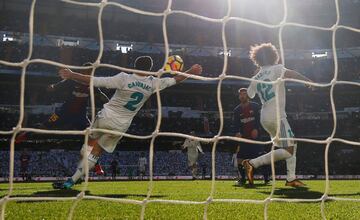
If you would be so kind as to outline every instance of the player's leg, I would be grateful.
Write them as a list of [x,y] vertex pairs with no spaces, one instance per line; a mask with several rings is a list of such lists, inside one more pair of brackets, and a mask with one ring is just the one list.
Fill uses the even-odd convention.
[[247,153],[246,150],[248,149],[246,148],[245,143],[240,146],[239,145],[238,160],[238,170],[239,176],[238,181],[238,185],[244,185],[246,182],[246,174],[244,166],[242,164],[242,160],[243,162],[244,158],[247,158]]
[[84,160],[87,160],[88,166],[88,170],[90,170],[94,168],[101,155],[103,152],[103,150],[98,143],[98,139],[89,139],[88,144],[87,146],[84,146],[82,151],[85,152],[82,158],[79,162],[77,169],[71,178],[70,178],[63,184],[63,188],[68,189],[69,189],[80,179],[84,176],[86,171],[85,169],[86,161]]
[[116,171],[113,167],[112,172],[112,179],[114,180],[116,177]]
[[[117,144],[121,138],[120,136],[109,134],[98,132],[93,132],[89,138],[88,145],[92,147],[90,154],[87,150],[88,148],[86,145],[86,155],[80,163],[78,168],[74,174],[63,186],[65,188],[71,188],[77,180],[85,175],[85,171],[84,167],[86,158],[88,161],[88,169],[92,169],[95,165],[103,152],[104,151],[111,153],[115,150]],[[125,132],[129,126],[121,127],[117,127],[116,125],[112,124],[110,119],[101,118],[97,118],[93,125],[94,128],[100,128],[112,130],[116,130]]]
[[[287,171],[287,175],[286,186],[299,187],[303,187],[306,185],[300,181],[296,179],[296,157],[297,145],[296,141],[292,140],[284,140],[286,141],[282,141],[282,146],[292,146],[293,148],[292,156],[286,160]],[[288,119],[282,119],[281,122],[281,133],[281,137],[291,138],[295,137],[293,132],[287,120]]]
[[[261,167],[261,173],[263,176],[265,186],[266,185],[270,182],[271,166],[269,165],[264,165],[266,166]],[[262,150],[260,154],[261,155],[265,154],[269,151],[268,150],[264,150],[266,147],[263,146]]]
[[[294,149],[294,145],[290,143],[292,142],[286,141],[281,141],[279,142],[274,144],[280,147],[271,152],[268,153],[254,159],[248,160],[244,160],[242,163],[246,170],[247,176],[250,184],[252,185],[253,181],[254,169],[258,168],[262,166],[271,164],[271,158],[273,153],[274,162],[282,160],[286,160],[292,156]],[[282,119],[280,122],[280,138],[285,138],[289,137],[289,134],[287,129],[285,128],[289,127],[289,126],[286,119]],[[268,132],[271,136],[272,138],[275,137],[276,133],[276,127],[274,123],[264,123],[263,126]]]
[[196,167],[197,155],[192,154],[188,154],[188,166],[191,172],[193,180],[194,179],[196,178]]
[[[86,115],[86,113],[80,113],[78,114],[73,114],[68,116],[67,119],[68,123],[67,127],[72,129],[79,130],[83,130],[90,126],[90,121]],[[105,173],[100,164],[99,161],[95,164],[94,169],[95,173],[100,176],[100,175],[104,175]],[[82,159],[82,155],[81,153],[81,158],[79,159]]]
[[237,175],[237,179],[236,184],[239,186],[241,186],[245,184],[246,182],[246,176],[245,169],[242,164],[242,161],[245,159],[239,158],[238,159],[238,166],[236,168]]
[[189,169],[192,175],[193,168],[192,170],[193,164],[193,163],[190,157],[189,156],[188,154],[188,171]]
[[[264,184],[268,184],[270,182],[269,178],[270,174],[270,166],[268,165],[264,165],[259,169],[259,173],[263,176]],[[265,146],[261,145],[254,144],[254,146],[252,148],[253,152],[251,153],[253,154],[251,158],[255,158],[263,155],[267,153],[268,152],[264,150]]]
[[245,172],[244,167],[243,167],[241,162],[244,160],[245,156],[243,151],[244,151],[243,145],[238,145],[237,148],[238,148],[237,157],[237,166],[236,168],[238,180],[237,179],[238,185],[240,185],[245,182],[246,182]]
[[297,187],[304,187],[305,185],[304,183],[297,179],[296,178],[296,157],[297,145],[295,142],[294,147],[293,156],[287,159],[286,160],[287,174],[285,186]]
[[245,172],[243,170],[243,166],[241,165],[241,161],[244,159],[239,158],[237,162],[237,166],[234,166],[234,169],[236,173],[236,177],[237,181],[242,181],[240,180],[244,179],[245,175]]
[[194,181],[197,177],[196,178],[197,172],[197,167],[196,163],[194,163],[191,168],[192,172],[192,178]]
[[141,166],[140,171],[141,180],[143,180],[145,176],[146,168],[145,166]]

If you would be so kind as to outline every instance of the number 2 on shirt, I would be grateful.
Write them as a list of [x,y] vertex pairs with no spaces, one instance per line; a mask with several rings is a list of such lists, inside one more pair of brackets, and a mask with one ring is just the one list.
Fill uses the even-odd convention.
[[131,111],[135,111],[137,107],[138,104],[143,100],[144,96],[144,94],[139,92],[135,92],[131,94],[130,98],[132,98],[132,100],[128,101],[126,105],[124,105],[125,108]]

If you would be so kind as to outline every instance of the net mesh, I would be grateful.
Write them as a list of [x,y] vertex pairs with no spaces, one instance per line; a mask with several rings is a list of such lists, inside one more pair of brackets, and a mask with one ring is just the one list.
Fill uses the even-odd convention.
[[[144,72],[113,65],[101,63],[104,47],[104,43],[101,19],[105,7],[112,5],[137,14],[152,16],[163,17],[162,23],[165,53],[166,58],[169,54],[169,46],[166,23],[167,17],[173,14],[181,14],[214,23],[222,23],[222,34],[223,52],[228,50],[225,33],[225,27],[229,21],[237,21],[272,29],[279,28],[278,34],[281,59],[285,65],[283,42],[283,31],[285,27],[298,27],[332,32],[332,49],[335,69],[333,79],[328,83],[311,83],[294,79],[279,79],[273,82],[257,81],[263,83],[269,83],[274,85],[278,92],[280,82],[289,81],[307,84],[317,87],[330,87],[331,106],[334,125],[331,135],[326,140],[318,140],[303,138],[279,138],[279,129],[273,141],[263,142],[229,136],[221,136],[224,124],[224,114],[221,102],[221,87],[224,79],[235,79],[249,81],[253,80],[246,77],[227,75],[228,56],[224,52],[224,63],[222,72],[219,76],[214,78],[190,75],[178,72],[176,73],[194,79],[206,81],[218,80],[217,91],[217,100],[219,111],[220,125],[218,134],[210,138],[203,138],[179,133],[165,132],[159,132],[162,113],[160,94],[158,84],[156,92],[158,107],[158,116],[155,130],[151,135],[145,136],[133,135],[109,130],[88,128],[83,131],[48,130],[22,127],[24,116],[25,77],[27,66],[34,63],[42,63],[64,68],[84,69],[85,67],[68,65],[44,59],[31,59],[33,51],[33,37],[34,11],[36,0],[32,0],[29,19],[29,51],[26,59],[17,63],[0,60],[0,64],[21,68],[20,113],[19,119],[16,127],[8,131],[0,131],[4,135],[11,135],[9,177],[9,189],[7,195],[0,200],[1,208],[1,220],[5,219],[6,204],[10,201],[60,201],[73,200],[67,219],[72,219],[76,208],[79,202],[84,199],[95,200],[101,200],[140,205],[142,207],[140,218],[144,220],[147,204],[152,203],[183,204],[205,204],[203,218],[208,219],[208,206],[212,203],[251,203],[264,205],[264,219],[269,218],[268,207],[271,202],[316,202],[321,203],[321,217],[326,220],[325,202],[331,200],[360,202],[360,199],[346,198],[328,196],[329,192],[329,167],[328,154],[331,143],[338,142],[360,146],[360,142],[357,142],[335,137],[337,125],[337,119],[334,98],[334,87],[339,84],[360,86],[360,82],[338,81],[338,63],[336,45],[336,30],[343,29],[360,33],[360,29],[347,26],[339,25],[340,18],[339,1],[335,0],[336,12],[336,22],[330,27],[315,26],[291,22],[287,22],[288,9],[286,0],[282,1],[284,11],[282,21],[274,25],[239,17],[230,17],[231,1],[227,0],[227,10],[226,15],[218,19],[210,18],[186,11],[178,10],[172,10],[172,0],[168,1],[166,9],[162,13],[157,13],[141,10],[118,3],[103,0],[98,3],[91,3],[68,0],[62,1],[70,4],[94,7],[99,9],[97,20],[99,35],[99,51],[97,59],[93,64],[92,75],[94,75],[96,68],[105,67],[117,69],[121,71],[154,74],[160,77],[163,73],[162,69],[157,72]],[[88,185],[88,170],[86,174],[85,182],[80,193],[75,197],[13,197],[15,137],[21,131],[35,132],[47,134],[61,134],[84,135],[84,143],[87,143],[90,132],[97,131],[139,139],[151,139],[149,157],[149,179],[147,195],[142,201],[138,200],[85,195]],[[228,140],[260,144],[269,144],[276,140],[289,140],[301,142],[308,142],[326,145],[325,150],[325,189],[321,198],[313,199],[296,199],[274,198],[275,184],[275,171],[273,153],[271,164],[273,181],[271,191],[268,197],[262,200],[240,199],[215,199],[215,166],[216,148],[219,141]],[[211,190],[208,198],[204,201],[150,199],[153,188],[153,172],[154,140],[160,136],[169,136],[187,138],[212,143],[212,171]],[[95,117],[95,105],[93,84],[92,80],[90,84],[92,123]],[[88,166],[86,159],[84,167]],[[277,106],[280,101],[276,98]],[[278,108],[276,115],[280,115]]]

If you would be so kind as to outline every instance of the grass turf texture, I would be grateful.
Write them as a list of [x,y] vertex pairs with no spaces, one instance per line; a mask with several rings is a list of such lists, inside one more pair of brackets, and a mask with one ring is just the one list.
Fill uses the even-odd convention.
[[[73,201],[11,201],[6,204],[5,213],[5,219],[66,219]],[[141,211],[141,205],[127,204],[109,201],[89,200],[85,199],[79,202],[76,207],[73,219],[139,219]],[[203,201],[208,198],[211,187],[211,181],[199,181],[155,181],[151,199],[182,200]],[[142,200],[146,198],[148,182],[144,181],[128,181],[124,182],[90,182],[86,194],[106,197]],[[224,203],[216,202],[208,205],[208,219],[264,219],[264,204],[238,203]],[[145,219],[202,219],[205,205],[193,205],[149,203],[146,207],[145,214]],[[321,219],[320,203],[274,203],[269,204],[269,219]],[[255,188],[234,187],[234,181],[216,181],[215,199],[265,199],[270,193],[271,185],[265,186],[258,181]],[[83,185],[78,185],[72,190],[53,190],[50,183],[14,183],[13,197],[43,197],[47,196],[60,197],[74,197],[79,193]],[[308,187],[303,189],[295,189],[284,186],[284,181],[277,181],[274,197],[281,198],[301,198],[312,199],[321,197],[325,187],[325,181],[305,181]],[[360,202],[328,201],[325,205],[327,219],[360,219]],[[347,181],[331,180],[330,185],[330,196],[346,198],[360,198],[360,181]],[[8,184],[0,184],[0,197],[6,196]]]

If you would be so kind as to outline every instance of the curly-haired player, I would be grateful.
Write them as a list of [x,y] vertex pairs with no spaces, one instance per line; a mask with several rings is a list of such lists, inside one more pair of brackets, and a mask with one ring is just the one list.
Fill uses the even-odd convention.
[[[292,138],[294,135],[288,122],[285,110],[285,101],[286,95],[284,82],[280,82],[278,92],[276,88],[273,84],[252,81],[247,91],[250,98],[254,98],[257,93],[261,101],[262,105],[260,121],[264,129],[268,132],[272,139],[276,137],[277,129],[279,129],[280,138]],[[251,47],[250,58],[258,68],[255,75],[252,79],[272,82],[277,80],[280,78],[289,78],[298,79],[306,81],[312,81],[294,70],[287,69],[281,64],[279,64],[279,56],[275,46],[270,43],[264,43],[262,44]],[[291,140],[285,140],[281,141],[275,141],[274,144],[276,147],[273,153],[275,162],[281,160],[287,160],[288,177],[286,185],[295,187],[304,186],[304,184],[300,181],[295,179],[296,153],[296,149],[297,145],[295,141]],[[251,160],[244,160],[242,163],[246,170],[246,172],[250,185],[253,185],[253,175],[254,169],[271,163],[271,152]],[[277,111],[280,111],[280,118],[277,117]],[[276,98],[277,97],[279,102],[277,107]],[[280,121],[280,127],[277,126],[279,119]]]

